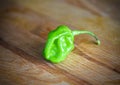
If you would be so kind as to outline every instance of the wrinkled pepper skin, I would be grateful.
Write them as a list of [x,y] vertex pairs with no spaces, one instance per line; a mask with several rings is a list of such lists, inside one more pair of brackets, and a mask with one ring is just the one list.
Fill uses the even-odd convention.
[[98,44],[100,44],[100,42],[96,36],[96,35],[91,32],[87,31],[81,31],[75,30],[77,31],[71,31],[68,27],[64,25],[61,25],[59,26],[54,30],[49,33],[48,36],[45,47],[43,50],[43,55],[45,59],[53,63],[58,63],[64,60],[69,53],[74,49],[74,36],[79,34],[83,34],[85,33],[89,34],[94,37],[96,38]]
[[46,59],[54,63],[58,63],[64,60],[69,53],[74,49],[74,37],[71,31],[67,26],[62,25],[58,27],[56,27],[58,28],[52,31],[48,34],[48,38],[45,48],[43,52],[43,54],[45,58]]

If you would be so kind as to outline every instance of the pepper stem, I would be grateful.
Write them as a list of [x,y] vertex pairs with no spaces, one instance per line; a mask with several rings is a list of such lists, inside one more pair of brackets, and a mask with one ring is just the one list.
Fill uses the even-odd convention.
[[72,32],[72,33],[75,37],[75,35],[84,34],[88,34],[92,36],[96,39],[98,45],[100,45],[100,41],[95,34],[89,31],[86,31],[82,30],[84,31],[75,30],[73,31]]

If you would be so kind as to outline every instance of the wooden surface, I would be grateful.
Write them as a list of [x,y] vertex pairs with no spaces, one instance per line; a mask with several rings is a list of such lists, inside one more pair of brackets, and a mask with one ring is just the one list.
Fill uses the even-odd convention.
[[[117,16],[116,13],[114,15],[114,10],[111,10],[108,14],[103,8],[101,11],[101,6],[94,5],[94,2],[99,3],[99,0],[91,0],[92,2],[88,0],[5,0],[0,2],[0,85],[120,85],[120,37],[119,39],[120,33],[120,28],[119,19],[117,19],[112,16]],[[88,30],[94,32],[98,36],[101,41],[100,47],[95,44],[95,40],[91,37],[87,35],[81,35],[75,37],[75,49],[67,56],[66,60],[58,64],[53,64],[46,61],[41,54],[47,37],[48,32],[49,32],[62,24],[68,25],[71,29]],[[114,2],[112,7],[109,3],[102,6],[105,8],[109,6],[109,10],[114,6]]]

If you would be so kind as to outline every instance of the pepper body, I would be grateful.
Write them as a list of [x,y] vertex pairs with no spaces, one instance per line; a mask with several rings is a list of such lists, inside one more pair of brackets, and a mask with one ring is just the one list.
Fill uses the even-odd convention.
[[64,60],[69,53],[74,49],[74,36],[80,34],[84,34],[86,33],[92,36],[96,39],[98,46],[100,43],[100,42],[98,38],[97,39],[96,35],[91,32],[87,31],[82,31],[78,30],[72,31],[66,26],[65,25],[61,25],[59,26],[54,30],[49,33],[48,36],[45,47],[43,50],[43,55],[45,59],[53,63],[58,63]]
[[58,63],[64,60],[69,53],[74,49],[74,37],[71,31],[67,26],[62,25],[58,27],[56,27],[58,28],[54,30],[49,33],[48,36],[47,42],[44,51],[43,49],[43,54],[45,58],[46,59],[54,63]]

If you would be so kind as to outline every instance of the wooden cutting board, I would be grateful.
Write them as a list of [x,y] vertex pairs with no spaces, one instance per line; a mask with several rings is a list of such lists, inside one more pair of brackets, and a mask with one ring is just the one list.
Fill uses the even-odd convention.
[[[4,1],[0,1],[0,40],[0,85],[120,85],[120,37],[119,39],[120,33],[120,26],[118,18],[114,18],[115,14],[109,14],[115,11],[110,8],[112,11],[108,13],[106,10],[99,8],[103,6],[98,6],[92,2],[100,2],[97,0],[92,0],[91,2],[88,0],[31,0],[6,0]],[[44,60],[41,54],[47,38],[48,33],[59,25],[61,24],[68,25],[73,31],[74,29],[81,30],[86,30],[94,32],[98,36],[101,41],[101,45],[99,46],[95,44],[95,40],[91,36],[85,35],[80,35],[75,37],[75,49],[67,56],[66,60],[58,64],[53,64]],[[110,7],[112,5],[104,4],[103,7]]]

